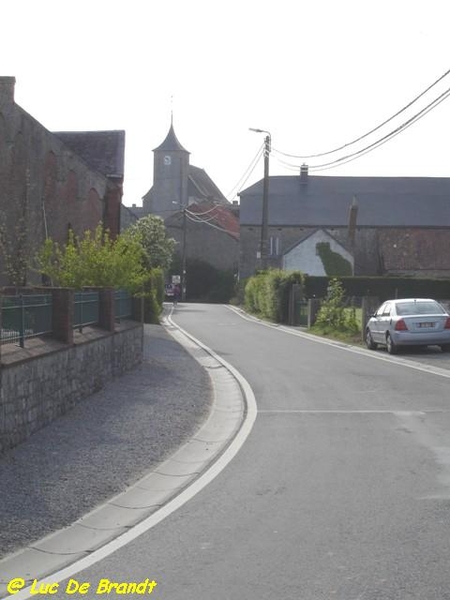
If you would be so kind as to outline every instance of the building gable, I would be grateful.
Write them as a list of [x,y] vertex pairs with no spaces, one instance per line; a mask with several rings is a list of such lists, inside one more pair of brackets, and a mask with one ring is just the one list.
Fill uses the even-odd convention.
[[[352,274],[354,266],[354,259],[352,254],[330,234],[323,229],[318,229],[304,236],[284,253],[282,263],[283,268],[287,270],[298,270],[306,274],[318,276]],[[342,273],[335,272],[331,273],[330,270],[339,271],[339,265],[342,265],[342,271],[348,268],[350,272]],[[329,264],[327,257],[331,257],[336,254],[334,262],[335,267]]]

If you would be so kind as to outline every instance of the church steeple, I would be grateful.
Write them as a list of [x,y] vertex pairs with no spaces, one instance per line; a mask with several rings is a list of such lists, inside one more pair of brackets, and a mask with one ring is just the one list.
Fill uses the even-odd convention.
[[190,153],[181,145],[175,133],[173,123],[173,113],[172,111],[170,127],[165,139],[158,147],[154,148],[154,162],[153,185],[150,194],[144,197],[144,205],[151,213],[160,215],[164,219],[188,204],[189,158]]
[[158,147],[153,150],[155,152],[159,151],[168,152],[178,152],[176,151],[186,152],[190,154],[181,144],[177,138],[174,130],[173,123],[173,113],[171,116],[171,123],[169,131],[164,141]]

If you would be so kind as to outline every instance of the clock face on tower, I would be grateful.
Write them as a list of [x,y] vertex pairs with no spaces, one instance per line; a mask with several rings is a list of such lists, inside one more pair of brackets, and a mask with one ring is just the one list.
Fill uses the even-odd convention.
[[164,155],[164,165],[171,165],[171,157],[166,155],[165,157]]

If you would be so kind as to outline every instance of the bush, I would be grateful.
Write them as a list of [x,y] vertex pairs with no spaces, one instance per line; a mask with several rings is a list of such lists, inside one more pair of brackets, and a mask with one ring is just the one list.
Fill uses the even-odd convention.
[[323,333],[342,332],[340,333],[358,334],[359,328],[356,318],[356,312],[354,308],[349,311],[345,308],[344,295],[344,289],[342,284],[339,280],[334,278],[329,284],[326,298],[322,301],[320,309],[318,313],[314,329]]
[[303,275],[299,272],[284,271],[280,269],[272,269],[272,270],[261,272],[248,279],[245,286],[244,299],[245,308],[250,312],[257,314],[264,318],[277,322],[287,322],[289,308],[289,295],[291,288],[294,283],[303,283]]
[[164,280],[164,276],[162,270],[159,268],[155,268],[150,271],[150,275],[146,284],[144,287],[144,322],[156,324],[159,323],[159,317],[161,313],[165,295]]

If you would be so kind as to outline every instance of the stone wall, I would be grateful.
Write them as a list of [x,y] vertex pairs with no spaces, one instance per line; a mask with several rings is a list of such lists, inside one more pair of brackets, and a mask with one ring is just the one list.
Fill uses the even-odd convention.
[[130,321],[121,323],[113,333],[91,328],[85,329],[83,333],[75,336],[74,345],[69,346],[53,340],[42,345],[30,346],[20,354],[8,360],[8,356],[2,355],[3,363],[0,369],[0,453],[22,442],[32,434],[71,409],[80,401],[99,390],[116,377],[133,368],[141,362],[143,349],[143,326],[139,323]]
[[[450,273],[450,262],[448,250],[450,246],[450,228],[420,228],[358,227],[355,232],[354,255],[354,274],[362,276],[374,276],[383,274],[425,277],[448,277]],[[256,255],[260,244],[261,228],[257,226],[240,225],[240,252],[239,269],[241,279],[253,275],[258,265]],[[270,226],[268,232],[269,237],[278,238],[279,256],[268,256],[269,267],[281,268],[283,254],[302,239],[316,231],[315,227],[282,226],[278,227]],[[341,244],[348,245],[348,227],[328,227],[323,229],[331,235]]]

